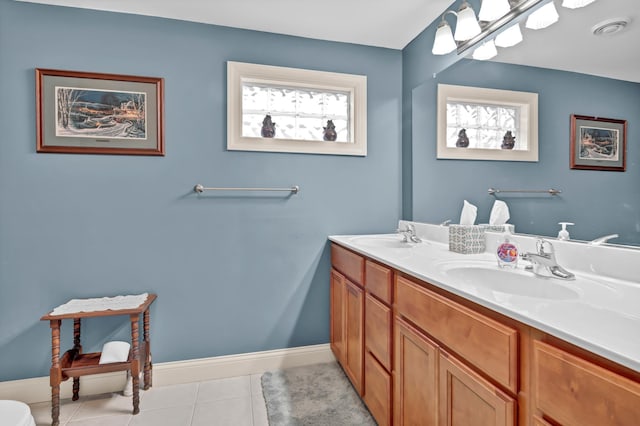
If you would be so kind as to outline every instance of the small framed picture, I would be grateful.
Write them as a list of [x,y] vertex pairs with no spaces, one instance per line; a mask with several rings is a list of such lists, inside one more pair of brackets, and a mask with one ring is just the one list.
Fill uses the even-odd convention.
[[570,167],[572,169],[600,170],[613,171],[626,171],[626,134],[627,124],[626,120],[613,119],[578,115],[571,115]]
[[37,152],[46,153],[123,154],[134,155],[164,155],[163,90],[163,78],[43,69],[36,69],[36,94]]

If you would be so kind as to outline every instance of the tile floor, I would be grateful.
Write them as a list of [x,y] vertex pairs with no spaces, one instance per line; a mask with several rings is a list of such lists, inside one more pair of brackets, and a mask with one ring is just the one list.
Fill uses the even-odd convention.
[[[77,401],[65,400],[61,401],[60,426],[268,426],[266,410],[260,380],[261,374],[161,387],[156,385],[147,391],[140,391],[140,414],[131,415],[132,399],[119,393],[82,397]],[[51,425],[51,403],[45,402],[31,405],[32,414],[38,426]]]

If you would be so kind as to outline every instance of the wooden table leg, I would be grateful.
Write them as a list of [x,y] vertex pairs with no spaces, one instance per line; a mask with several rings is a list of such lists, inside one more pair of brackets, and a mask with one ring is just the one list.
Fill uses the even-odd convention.
[[143,340],[145,343],[145,350],[143,355],[145,359],[144,362],[144,390],[148,390],[152,385],[152,368],[151,357],[149,329],[149,308],[143,312]]
[[59,426],[60,400],[61,366],[60,368],[60,330],[61,320],[50,320],[50,324],[52,336],[52,352],[50,376],[50,380],[52,400],[51,399],[52,405],[52,426]]
[[[74,349],[78,351],[79,354],[82,353],[82,349],[80,337],[81,329],[81,318],[74,318]],[[72,400],[75,401],[79,399],[80,381],[80,377],[73,377],[73,391]]]
[[140,368],[139,353],[139,314],[131,314],[130,319],[131,324],[132,354],[131,369],[133,393],[133,413],[134,415],[139,413],[139,378]]

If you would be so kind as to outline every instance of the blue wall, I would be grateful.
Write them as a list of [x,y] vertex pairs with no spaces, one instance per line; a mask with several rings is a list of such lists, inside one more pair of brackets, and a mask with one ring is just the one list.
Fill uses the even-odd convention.
[[[494,197],[486,194],[489,187],[508,189],[540,189],[557,188],[563,191],[561,197],[539,196],[500,196],[508,203],[517,232],[556,236],[559,221],[576,222],[570,229],[572,238],[587,239],[618,232],[622,237],[612,242],[640,245],[640,171],[638,159],[640,155],[638,118],[640,114],[640,84],[560,71],[488,62],[461,60],[431,79],[412,87],[411,115],[412,135],[412,216],[417,221],[438,222],[448,219],[458,222],[463,198],[479,206],[478,221],[487,223]],[[488,161],[436,160],[436,99],[438,83],[465,85],[490,88],[535,92],[539,94],[539,163]],[[570,114],[627,119],[627,172],[571,170],[569,164]],[[410,63],[405,57],[405,67]]]
[[[47,375],[50,364],[50,336],[48,324],[38,318],[68,298],[150,292],[160,295],[152,310],[152,340],[155,363],[328,342],[329,234],[389,232],[401,215],[401,167],[402,55],[400,51],[321,41],[162,19],[0,0],[0,335],[0,381]],[[368,156],[355,157],[226,151],[226,64],[228,60],[368,75]],[[47,154],[35,153],[35,67],[164,77],[166,157]],[[129,330],[127,318],[88,320],[84,327],[85,351],[99,350],[104,340],[127,339]],[[291,197],[206,194],[198,197],[191,190],[196,183],[213,186],[301,186],[301,193]],[[72,346],[68,323],[63,330],[63,350]]]

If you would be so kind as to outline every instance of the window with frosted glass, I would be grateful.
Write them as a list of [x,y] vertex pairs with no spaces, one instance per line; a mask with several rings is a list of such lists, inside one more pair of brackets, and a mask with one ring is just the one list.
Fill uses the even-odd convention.
[[350,132],[350,92],[320,90],[279,85],[261,84],[250,82],[242,82],[242,137],[258,138],[262,137],[261,131],[266,114],[270,116],[275,125],[275,134],[274,139],[283,139],[317,141],[324,141],[324,131],[328,121],[331,120],[337,134],[336,142],[352,142],[352,136]]
[[[465,129],[469,143],[468,148],[485,149],[502,149],[503,139],[509,130],[513,136],[520,136],[520,121],[521,111],[519,106],[487,104],[464,102],[446,102],[446,125],[446,147],[455,149],[461,129]],[[527,141],[519,137],[515,137],[515,144],[512,150],[528,150]]]

